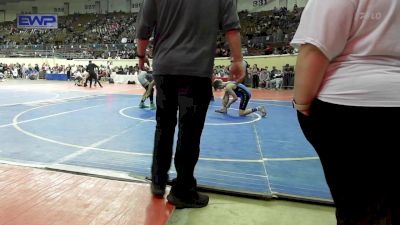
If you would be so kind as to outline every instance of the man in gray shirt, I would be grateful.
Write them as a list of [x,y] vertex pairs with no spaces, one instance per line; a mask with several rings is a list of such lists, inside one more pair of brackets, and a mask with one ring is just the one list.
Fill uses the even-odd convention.
[[231,71],[232,78],[238,82],[242,81],[244,77],[242,62],[240,34],[240,25],[235,5],[232,0],[144,0],[138,19],[137,32],[138,45],[137,52],[139,59],[139,66],[143,71],[146,58],[145,53],[149,38],[154,34],[153,65],[153,74],[157,91],[156,106],[157,104],[156,118],[157,122],[155,134],[153,158],[151,171],[152,179],[151,191],[155,197],[164,197],[165,189],[172,158],[175,127],[179,118],[179,129],[174,161],[177,175],[167,199],[178,208],[198,208],[207,206],[209,197],[196,191],[197,182],[194,176],[194,169],[200,155],[200,141],[208,107],[212,94],[211,77],[213,73],[214,56],[216,47],[216,37],[220,30],[224,31],[230,47],[232,60]]

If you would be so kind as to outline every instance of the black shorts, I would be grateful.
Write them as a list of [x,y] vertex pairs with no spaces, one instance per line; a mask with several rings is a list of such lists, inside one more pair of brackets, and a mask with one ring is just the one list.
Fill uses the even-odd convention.
[[249,95],[242,95],[240,98],[240,102],[239,109],[242,110],[246,110],[247,106],[248,103],[249,105],[250,97]]
[[249,91],[239,85],[238,85],[234,91],[236,95],[236,96],[240,98],[240,104],[239,109],[241,110],[245,110],[247,107],[249,101],[251,97],[251,93],[249,93]]

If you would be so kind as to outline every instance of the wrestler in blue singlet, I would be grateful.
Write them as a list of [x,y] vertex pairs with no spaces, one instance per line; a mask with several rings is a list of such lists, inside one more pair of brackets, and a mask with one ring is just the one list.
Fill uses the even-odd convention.
[[233,90],[237,96],[238,97],[241,99],[239,109],[244,110],[245,110],[249,101],[251,97],[251,93],[249,89],[244,85],[240,83],[238,85],[236,82],[236,88]]

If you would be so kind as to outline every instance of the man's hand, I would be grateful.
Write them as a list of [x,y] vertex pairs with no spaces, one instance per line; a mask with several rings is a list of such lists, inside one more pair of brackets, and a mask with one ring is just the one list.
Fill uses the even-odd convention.
[[245,74],[243,63],[242,61],[235,61],[231,63],[230,69],[231,79],[234,81],[238,82],[236,83],[240,83],[244,80]]
[[150,65],[148,58],[146,56],[142,58],[139,58],[139,63],[138,65],[140,70],[142,71],[146,71],[149,69],[146,69],[145,64]]

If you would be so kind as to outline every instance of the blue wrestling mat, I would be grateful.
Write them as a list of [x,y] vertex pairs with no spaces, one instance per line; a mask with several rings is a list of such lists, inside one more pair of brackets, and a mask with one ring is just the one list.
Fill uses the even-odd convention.
[[[142,178],[149,176],[150,172],[155,124],[155,111],[137,108],[141,96],[129,95],[91,95],[81,92],[51,92],[37,91],[28,93],[23,90],[0,90],[0,161],[11,162],[50,168],[60,168],[60,166],[98,169],[123,173]],[[294,110],[289,102],[269,101],[250,101],[249,106],[266,105],[268,115],[265,119],[255,113],[244,117],[238,117],[237,104],[232,106],[227,115],[215,113],[214,110],[221,106],[221,101],[218,99],[210,105],[202,138],[200,159],[196,168],[196,176],[200,186],[224,191],[271,197],[291,197],[306,200],[331,202],[331,198],[318,157],[301,132]],[[172,164],[171,173],[172,179],[176,175]]]

